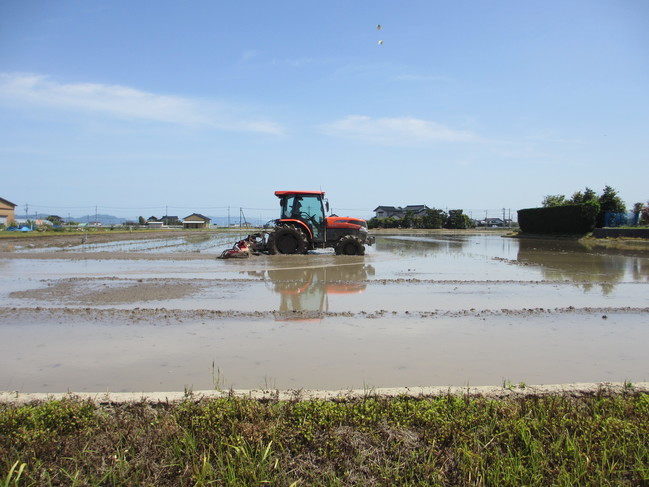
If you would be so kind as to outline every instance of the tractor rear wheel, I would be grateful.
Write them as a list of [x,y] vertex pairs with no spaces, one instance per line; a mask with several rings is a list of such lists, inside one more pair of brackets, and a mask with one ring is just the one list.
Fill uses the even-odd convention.
[[335,247],[335,251],[337,255],[364,255],[365,251],[365,247],[361,239],[353,235],[346,235],[341,238],[337,243]]
[[270,254],[303,254],[307,252],[308,248],[308,242],[304,233],[299,229],[290,225],[280,225],[269,235],[268,242],[268,249]]

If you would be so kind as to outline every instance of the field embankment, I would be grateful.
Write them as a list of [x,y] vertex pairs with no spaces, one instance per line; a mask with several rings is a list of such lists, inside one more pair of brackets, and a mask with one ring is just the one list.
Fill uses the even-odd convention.
[[151,485],[162,486],[243,485],[493,485],[508,486],[531,485],[646,485],[649,481],[649,395],[626,383],[620,391],[602,387],[589,394],[526,394],[498,399],[470,394],[444,394],[437,396],[380,396],[368,391],[362,397],[306,400],[269,398],[262,400],[234,396],[215,399],[196,398],[189,394],[181,402],[147,401],[102,404],[73,397],[24,404],[0,403],[0,467],[5,485]]

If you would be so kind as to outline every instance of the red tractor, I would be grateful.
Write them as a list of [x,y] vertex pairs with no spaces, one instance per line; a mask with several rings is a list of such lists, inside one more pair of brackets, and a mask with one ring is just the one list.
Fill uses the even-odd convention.
[[329,212],[329,206],[322,191],[276,191],[275,195],[280,199],[281,215],[279,219],[275,221],[275,228],[270,232],[267,242],[267,250],[272,254],[305,254],[310,249],[333,247],[338,255],[365,255],[365,245],[372,245],[375,239],[368,235],[367,221],[356,218],[332,216],[325,217],[325,208]]

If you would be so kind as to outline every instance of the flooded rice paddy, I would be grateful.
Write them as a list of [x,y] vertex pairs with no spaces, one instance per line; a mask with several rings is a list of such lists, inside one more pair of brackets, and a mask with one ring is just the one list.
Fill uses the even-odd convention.
[[632,250],[616,250],[568,240],[539,240],[503,238],[502,234],[451,234],[432,232],[416,234],[380,235],[364,257],[337,256],[327,249],[304,256],[254,256],[248,259],[218,260],[217,256],[241,235],[228,233],[172,234],[162,238],[114,238],[105,242],[76,238],[46,246],[41,243],[4,245],[0,250],[0,390],[31,392],[179,391],[221,388],[250,389],[345,389],[349,388],[500,385],[504,383],[546,384],[611,381],[649,381],[649,246]]

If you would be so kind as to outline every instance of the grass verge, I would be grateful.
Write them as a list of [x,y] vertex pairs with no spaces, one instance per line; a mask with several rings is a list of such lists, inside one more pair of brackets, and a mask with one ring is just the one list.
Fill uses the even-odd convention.
[[516,397],[504,399],[449,394],[437,397],[386,397],[370,395],[352,400],[263,400],[235,397],[151,403],[99,404],[73,397],[23,405],[0,403],[0,483],[7,485],[122,485],[181,486],[224,485],[494,485],[505,486],[534,485],[649,485],[649,394],[630,390],[614,395],[603,390],[589,396],[574,397],[568,394]]

